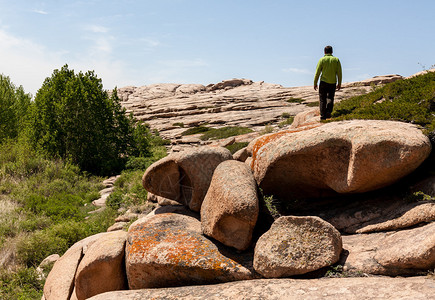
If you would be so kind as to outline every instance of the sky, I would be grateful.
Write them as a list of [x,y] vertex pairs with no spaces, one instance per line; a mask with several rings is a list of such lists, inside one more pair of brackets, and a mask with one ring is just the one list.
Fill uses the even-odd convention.
[[409,76],[435,64],[435,0],[367,0],[363,1],[337,0],[322,1],[262,0],[145,0],[141,1],[123,0],[46,0],[0,0],[0,74],[10,77],[15,86],[22,85],[26,91],[35,95],[45,79],[66,64],[77,72],[94,70],[107,90],[116,87],[149,85],[155,83],[196,83],[205,85],[233,78],[242,78],[279,84],[287,87],[312,85],[316,65],[326,45],[333,46],[335,56],[339,57],[343,68],[343,82],[363,80],[378,75],[395,74]]

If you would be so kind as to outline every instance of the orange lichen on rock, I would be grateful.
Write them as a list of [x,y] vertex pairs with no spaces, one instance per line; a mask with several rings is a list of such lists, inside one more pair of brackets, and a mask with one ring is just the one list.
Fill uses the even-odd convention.
[[130,227],[126,251],[126,263],[127,273],[130,289],[148,288],[213,283],[250,279],[253,277],[252,272],[234,260],[223,255],[217,244],[213,243],[201,234],[200,222],[194,218],[186,216],[168,213],[154,216],[141,223],[134,224]]

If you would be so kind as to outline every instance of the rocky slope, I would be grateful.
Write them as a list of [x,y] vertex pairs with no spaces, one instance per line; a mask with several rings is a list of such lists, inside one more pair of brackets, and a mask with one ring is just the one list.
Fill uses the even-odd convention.
[[[254,82],[244,79],[233,79],[206,86],[195,84],[156,84],[139,87],[130,86],[117,89],[121,104],[138,119],[146,122],[154,129],[158,130],[162,137],[172,140],[172,144],[190,143],[188,139],[181,139],[181,133],[188,128],[206,124],[213,127],[236,126],[248,127],[256,131],[262,130],[265,125],[275,125],[284,120],[283,113],[293,116],[307,109],[310,104],[314,105],[318,100],[318,94],[312,86],[298,87],[284,87],[280,85],[261,82]],[[336,101],[369,92],[373,85],[388,83],[403,78],[399,75],[387,75],[376,77],[359,82],[345,83],[342,89],[336,93]]]

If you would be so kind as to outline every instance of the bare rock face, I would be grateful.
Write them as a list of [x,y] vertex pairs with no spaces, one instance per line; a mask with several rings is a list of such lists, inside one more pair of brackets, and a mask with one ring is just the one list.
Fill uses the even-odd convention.
[[330,195],[349,193],[362,193],[378,189],[389,185],[415,170],[430,154],[431,148],[429,140],[416,126],[402,122],[354,120],[326,124],[312,129],[286,133],[277,133],[257,140],[247,148],[252,148],[252,166],[256,181],[266,194],[272,194],[280,199],[317,198]]
[[342,248],[342,241],[340,233],[331,225],[325,221],[317,217],[297,217],[288,216],[278,218],[272,225],[269,231],[262,235],[256,244],[254,256],[254,267],[257,272],[267,278],[271,278],[286,277],[295,275],[308,273],[333,264],[338,261]]
[[[213,127],[236,126],[247,127],[260,132],[266,124],[278,125],[283,119],[283,113],[293,116],[308,109],[307,104],[318,101],[318,93],[311,86],[299,87],[284,87],[280,85],[262,82],[255,82],[245,79],[231,79],[207,86],[191,84],[155,84],[147,86],[137,87],[131,86],[117,89],[121,101],[121,105],[126,108],[128,113],[133,113],[135,118],[146,122],[154,129],[158,130],[162,137],[169,139],[175,144],[184,143],[180,134],[188,128],[206,124]],[[350,84],[336,93],[335,99],[337,102],[351,96],[363,94],[370,90],[370,82],[360,84]],[[386,80],[376,80],[380,83]],[[302,101],[294,101],[296,98]]]
[[223,161],[233,159],[230,151],[225,148],[219,147],[199,147],[189,149],[185,151],[173,153],[151,165],[146,171],[143,177],[142,182],[145,189],[152,193],[178,202],[187,206],[194,211],[199,212],[201,205],[209,186],[215,168]]
[[252,279],[253,275],[251,271],[236,261],[222,254],[223,250],[202,235],[200,222],[194,218],[186,216],[173,214],[160,214],[152,217],[139,220],[132,224],[129,230],[126,251],[126,264],[128,280],[130,289],[151,288],[200,284],[207,284],[238,280]]
[[416,205],[403,213],[403,214],[395,218],[390,219],[381,223],[367,225],[361,228],[356,231],[358,233],[365,233],[396,230],[400,229],[409,228],[418,224],[430,223],[431,221],[435,221],[435,203],[423,203],[419,205]]
[[411,229],[394,232],[388,232],[343,236],[343,249],[348,250],[348,255],[345,259],[345,267],[350,271],[357,271],[371,274],[390,275],[394,276],[399,275],[411,275],[434,268],[435,264],[435,221],[424,226]]
[[147,299],[261,299],[299,299],[322,300],[329,299],[333,300],[340,299],[354,300],[367,299],[404,299],[423,300],[432,299],[435,292],[435,280],[423,277],[405,278],[372,277],[357,278],[327,278],[306,280],[300,279],[263,279],[225,283],[207,286],[195,286],[159,289],[149,289],[130,291],[122,291],[106,293],[90,298],[90,300]]
[[100,238],[109,233],[100,233],[84,239],[76,243],[66,251],[59,260],[57,260],[47,277],[44,287],[44,296],[46,300],[69,299],[73,293],[75,276],[77,268],[83,256],[88,248]]
[[124,251],[127,232],[121,231],[116,231],[102,237],[95,243],[90,246],[78,267],[75,277],[75,292],[78,300],[83,300],[98,294],[103,293],[108,291],[123,290],[127,288],[127,283],[124,263],[125,255]]
[[202,230],[205,235],[210,236],[228,246],[234,247],[239,250],[245,250],[250,246],[252,235],[257,219],[259,211],[259,205],[255,180],[249,167],[242,162],[234,160],[229,160],[222,163],[216,168],[209,188],[201,208],[201,220]]

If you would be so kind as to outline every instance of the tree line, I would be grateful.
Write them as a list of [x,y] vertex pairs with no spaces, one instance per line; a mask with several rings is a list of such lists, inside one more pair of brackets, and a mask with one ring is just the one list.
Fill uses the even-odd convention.
[[52,76],[45,79],[33,100],[31,95],[25,92],[22,86],[16,87],[6,75],[0,75],[0,143],[12,140],[28,143],[37,150],[50,158],[67,160],[79,166],[82,170],[98,175],[109,175],[118,172],[124,168],[126,162],[129,157],[145,157],[150,154],[150,142],[152,135],[146,124],[134,120],[121,105],[116,89],[110,93],[103,89],[102,80],[97,77],[94,71],[76,73],[65,65],[60,69],[54,70]]

